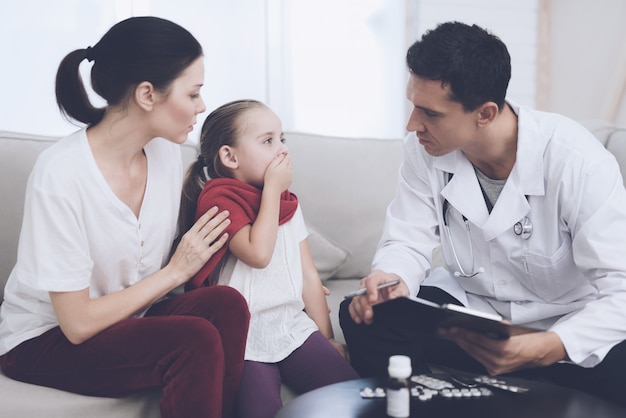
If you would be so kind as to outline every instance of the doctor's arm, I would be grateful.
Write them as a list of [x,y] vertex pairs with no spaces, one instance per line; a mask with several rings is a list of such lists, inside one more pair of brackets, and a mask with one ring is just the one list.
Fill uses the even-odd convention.
[[601,362],[609,348],[626,339],[626,317],[623,310],[626,305],[626,259],[623,255],[623,241],[626,234],[626,190],[624,189],[619,167],[613,157],[606,160],[601,160],[586,171],[583,181],[579,181],[582,196],[579,200],[580,204],[568,224],[573,226],[572,239],[573,257],[577,267],[589,281],[595,290],[596,296],[587,302],[582,309],[555,324],[550,330],[558,333],[564,344],[572,362],[589,367],[594,366]]
[[626,197],[618,167],[613,159],[601,160],[579,172],[583,173],[578,181],[572,181],[571,188],[564,193],[559,205],[564,223],[571,228],[571,253],[576,266],[596,289],[598,297],[587,302],[581,309],[562,318],[547,331],[517,336],[501,341],[460,329],[442,330],[442,335],[455,342],[487,368],[491,374],[499,374],[526,368],[550,365],[560,361],[567,361],[590,367],[597,365],[602,359],[602,353],[606,353],[607,348],[626,338],[626,320],[623,314],[623,308],[626,304],[626,261],[621,254],[623,238],[626,233]]

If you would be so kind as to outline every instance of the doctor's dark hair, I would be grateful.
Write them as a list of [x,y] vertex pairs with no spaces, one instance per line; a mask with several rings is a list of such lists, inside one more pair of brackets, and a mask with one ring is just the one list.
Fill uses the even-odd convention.
[[224,104],[210,113],[205,120],[201,129],[198,158],[192,163],[188,170],[184,181],[181,199],[180,214],[178,224],[179,238],[194,225],[195,219],[195,214],[198,198],[207,180],[207,176],[213,178],[233,177],[231,173],[221,162],[219,152],[223,146],[236,146],[242,130],[241,118],[247,111],[267,107],[264,103],[254,100],[238,100]]
[[75,50],[66,55],[59,66],[56,77],[56,98],[59,109],[68,120],[75,120],[90,126],[96,124],[103,118],[106,108],[95,108],[89,99],[78,67],[84,59],[94,63],[91,69],[91,84],[94,91],[103,98],[109,106],[116,106],[125,104],[136,86],[145,81],[150,82],[157,91],[167,95],[172,82],[192,63],[203,54],[201,45],[189,31],[171,21],[155,17],[133,17],[114,24],[95,46]]
[[504,106],[506,93],[511,75],[510,55],[504,43],[496,36],[476,25],[471,26],[458,22],[446,22],[428,31],[408,49],[406,60],[410,72],[418,77],[430,80],[441,81],[442,86],[449,85],[452,93],[451,100],[461,103],[465,111],[472,111],[488,101],[495,102],[501,111]]

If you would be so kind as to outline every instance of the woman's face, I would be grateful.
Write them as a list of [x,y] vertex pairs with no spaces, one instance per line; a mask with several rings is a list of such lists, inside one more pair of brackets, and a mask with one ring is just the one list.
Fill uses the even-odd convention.
[[238,118],[237,122],[240,126],[239,133],[236,143],[232,148],[237,160],[238,166],[235,177],[240,180],[258,187],[263,187],[265,172],[272,161],[279,155],[288,153],[283,134],[281,121],[275,113],[266,107],[259,107],[248,110]]
[[179,77],[172,82],[169,93],[158,106],[155,110],[153,119],[155,126],[155,135],[180,144],[186,141],[189,135],[197,121],[197,115],[205,111],[206,107],[200,94],[200,90],[204,82],[204,67],[203,58],[199,57],[183,71]]

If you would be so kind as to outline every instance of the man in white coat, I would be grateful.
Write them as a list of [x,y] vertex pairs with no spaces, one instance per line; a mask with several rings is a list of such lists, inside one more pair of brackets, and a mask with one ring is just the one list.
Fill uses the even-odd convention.
[[[596,394],[625,404],[626,336],[626,193],[616,159],[584,127],[565,117],[519,106],[505,98],[511,71],[508,48],[497,37],[480,27],[449,21],[426,33],[406,53],[410,76],[406,91],[412,106],[396,197],[388,208],[383,234],[369,275],[360,282],[367,294],[343,302],[339,317],[355,369],[363,376],[384,375],[390,354],[405,354],[412,358],[414,373],[427,370],[427,364],[434,363],[494,375],[505,374],[544,379]],[[439,338],[429,338],[411,325],[420,318],[401,318],[391,310],[374,316],[374,304],[409,295],[459,305],[498,315],[514,323],[545,330],[502,340],[457,327],[439,330]],[[432,251],[441,245],[446,268],[431,269]],[[377,284],[400,278],[399,285],[378,291]]]

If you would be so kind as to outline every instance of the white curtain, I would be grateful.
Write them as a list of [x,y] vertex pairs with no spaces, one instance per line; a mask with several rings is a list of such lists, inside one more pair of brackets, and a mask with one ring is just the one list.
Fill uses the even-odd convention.
[[[626,3],[622,0],[599,0],[592,4],[584,0],[386,0],[176,0],[1,0],[0,25],[0,130],[14,130],[42,134],[63,135],[77,129],[61,118],[54,99],[54,78],[58,64],[66,53],[95,43],[111,25],[129,16],[150,14],[170,19],[189,29],[200,41],[205,49],[206,77],[202,93],[209,111],[227,101],[240,98],[263,100],[279,114],[286,130],[353,137],[402,138],[409,106],[403,93],[407,75],[404,59],[406,48],[426,30],[443,21],[456,20],[479,24],[491,30],[506,42],[512,55],[513,73],[509,96],[521,103],[559,112],[578,119],[598,118],[626,124],[626,50],[624,46]],[[83,71],[86,75],[90,67],[85,60]],[[198,128],[190,137],[197,140]]]
[[[170,19],[189,29],[201,42],[205,50],[206,78],[202,94],[209,111],[229,100],[251,98],[264,101],[274,108],[284,121],[284,130],[298,130],[337,135],[399,137],[403,134],[403,87],[404,83],[403,42],[403,0],[318,0],[314,2],[282,0],[178,0],[174,2],[167,0],[2,0],[0,51],[2,58],[0,106],[0,129],[51,135],[64,135],[77,128],[61,118],[54,99],[54,79],[57,67],[63,56],[72,50],[95,44],[110,26],[126,17],[150,14]],[[90,65],[85,61],[81,70],[87,76]],[[197,128],[190,136],[197,141]]]
[[[154,15],[172,20],[185,27],[197,37],[204,47],[206,74],[202,93],[208,111],[232,99],[245,98],[266,100],[266,68],[265,17],[266,6],[264,0],[239,0],[235,1],[209,0],[78,0],[0,0],[2,4],[0,15],[0,55],[2,59],[0,89],[0,130],[10,130],[49,135],[64,135],[77,129],[61,117],[56,105],[54,94],[54,81],[57,68],[62,58],[72,50],[95,44],[112,24],[131,16]],[[81,71],[88,76],[89,64],[85,60]],[[191,134],[191,140],[197,140],[199,128]],[[206,114],[198,118],[201,123]]]
[[405,67],[405,0],[321,0],[311,1],[289,0],[270,0],[268,10],[270,21],[268,28],[269,52],[269,101],[282,117],[289,130],[353,137],[401,138],[404,134],[405,106],[404,88],[407,74]]

